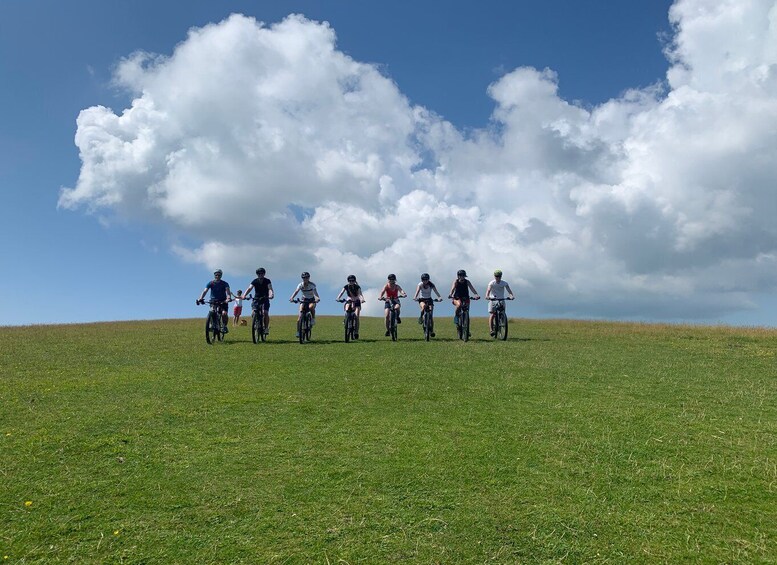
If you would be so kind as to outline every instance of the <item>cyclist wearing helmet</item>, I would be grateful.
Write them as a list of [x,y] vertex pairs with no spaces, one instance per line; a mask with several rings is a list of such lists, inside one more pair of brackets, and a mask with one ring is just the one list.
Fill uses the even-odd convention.
[[[502,271],[498,269],[494,271],[494,279],[488,285],[486,293],[486,299],[496,299],[505,300],[505,291],[507,291],[508,295],[507,299],[511,300],[514,299],[514,294],[507,282],[502,280]],[[488,311],[489,313],[489,328],[493,328],[495,302],[489,301]],[[495,333],[491,330],[491,336],[494,337]]]
[[272,285],[271,280],[265,277],[266,271],[262,266],[256,270],[256,277],[249,285],[244,292],[245,297],[253,288],[254,296],[252,304],[252,311],[253,315],[261,314],[264,318],[264,327],[265,335],[269,334],[269,324],[270,320],[269,313],[270,304],[269,300],[274,298],[274,291]]
[[[297,286],[289,301],[293,302],[298,293],[302,292],[302,298],[304,302],[308,303],[310,312],[311,312],[313,326],[315,323],[315,306],[320,300],[315,283],[310,280],[310,274],[304,271],[301,275],[302,282]],[[301,319],[303,308],[303,304],[300,304],[298,320]]]
[[360,286],[357,282],[355,275],[349,275],[347,278],[347,283],[340,292],[337,297],[339,301],[344,293],[349,301],[346,301],[344,307],[346,311],[351,310],[352,309],[356,317],[356,325],[354,338],[358,339],[361,305],[365,300]]
[[224,334],[228,332],[228,301],[233,298],[229,285],[226,281],[222,280],[223,273],[221,269],[214,271],[214,279],[208,282],[196,303],[200,304],[204,303],[204,297],[210,290],[210,298],[214,301],[218,301],[217,308],[222,317],[222,325]]
[[420,308],[421,313],[418,320],[419,325],[423,323],[423,311],[427,303],[432,310],[434,306],[434,302],[432,296],[432,291],[441,299],[441,296],[435,284],[430,281],[430,275],[424,272],[421,276],[421,281],[418,285],[413,300],[419,300],[418,304]]
[[397,314],[397,324],[401,324],[400,313],[400,306],[399,297],[407,297],[407,295],[401,287],[396,282],[396,276],[390,273],[387,278],[388,282],[383,288],[378,299],[385,301],[384,309],[385,313],[386,336],[390,336],[390,311],[393,307]]
[[454,323],[458,324],[458,318],[462,304],[470,302],[470,289],[473,294],[472,298],[476,300],[480,298],[476,290],[470,281],[466,277],[467,275],[464,269],[457,271],[457,278],[453,281],[448,298],[451,298],[456,310],[455,309]]

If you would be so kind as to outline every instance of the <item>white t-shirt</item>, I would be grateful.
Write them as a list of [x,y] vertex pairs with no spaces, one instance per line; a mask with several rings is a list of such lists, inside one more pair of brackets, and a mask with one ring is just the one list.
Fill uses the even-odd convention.
[[432,298],[432,289],[434,288],[432,284],[425,288],[422,282],[417,285],[419,292],[419,298],[426,299]]
[[233,306],[238,307],[242,307],[243,298],[242,297],[238,297],[235,295],[234,299],[235,305]]
[[490,293],[491,297],[499,299],[505,299],[505,291],[508,284],[503,280],[498,282],[495,280],[493,280],[489,283],[490,287]]
[[308,299],[315,299],[315,294],[316,286],[314,282],[309,282],[307,288],[303,287],[304,283],[299,283],[296,290],[302,293],[303,298]]

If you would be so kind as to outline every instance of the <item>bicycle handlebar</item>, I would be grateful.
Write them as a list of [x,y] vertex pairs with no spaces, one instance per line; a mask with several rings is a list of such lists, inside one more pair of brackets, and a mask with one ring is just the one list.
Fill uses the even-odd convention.
[[510,298],[509,297],[507,298],[486,298],[486,300],[493,301],[500,301],[511,300],[515,300],[515,298],[514,297]]
[[300,299],[294,298],[296,299],[290,300],[290,302],[295,303],[301,303],[305,302],[309,303],[316,302],[316,303],[320,302],[320,299]]
[[444,300],[441,298],[431,299],[421,298],[417,298],[412,300],[419,302],[428,300],[432,300],[435,302],[441,302]]

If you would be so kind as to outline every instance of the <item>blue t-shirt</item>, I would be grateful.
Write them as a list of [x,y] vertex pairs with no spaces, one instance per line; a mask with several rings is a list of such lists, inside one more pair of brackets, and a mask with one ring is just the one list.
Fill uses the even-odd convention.
[[211,280],[205,287],[210,290],[210,295],[212,300],[227,301],[227,292],[230,287],[226,281],[222,280]]

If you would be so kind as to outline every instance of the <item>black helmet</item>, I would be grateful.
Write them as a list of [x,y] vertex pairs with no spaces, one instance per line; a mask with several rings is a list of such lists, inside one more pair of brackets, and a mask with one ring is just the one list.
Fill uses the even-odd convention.
[[352,274],[347,277],[347,281],[350,282],[355,282],[356,280],[356,276]]
[[261,267],[257,269],[256,272],[257,275],[263,274],[267,273],[266,272],[265,268]]
[[461,276],[466,277],[467,275],[465,270],[461,269],[457,271],[457,276]]
[[214,276],[219,275],[219,276],[223,275],[223,271],[220,269],[216,269],[218,270],[214,271]]
[[387,279],[390,280],[396,280],[396,275],[392,273],[388,275]]
[[301,278],[308,278],[310,277],[310,273],[305,271],[301,273]]
[[430,275],[427,273],[423,273],[420,278],[421,278],[422,281],[426,280],[430,280]]

